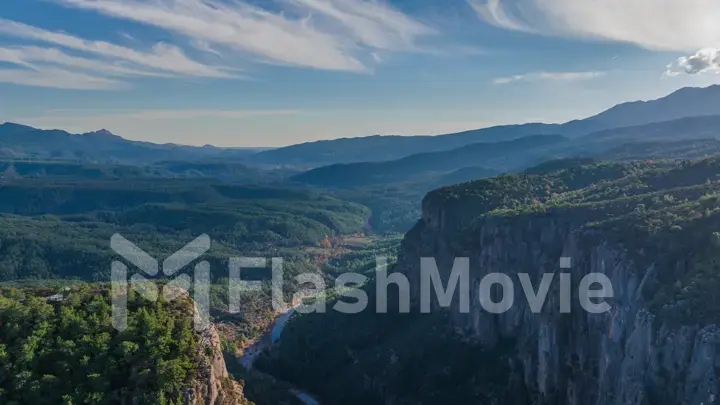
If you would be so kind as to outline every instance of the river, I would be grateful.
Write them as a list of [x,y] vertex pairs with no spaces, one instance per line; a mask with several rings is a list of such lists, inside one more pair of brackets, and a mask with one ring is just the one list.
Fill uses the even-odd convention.
[[[262,337],[251,347],[246,349],[245,354],[238,359],[246,368],[252,368],[252,364],[260,353],[267,347],[279,341],[286,325],[290,318],[295,314],[297,306],[289,309],[276,318],[272,329],[269,333]],[[295,397],[306,405],[320,405],[320,402],[313,397],[308,393],[295,389],[290,391]]]
[[290,309],[281,315],[275,320],[275,324],[271,332],[271,342],[276,343],[280,338],[287,322],[292,316],[296,312],[295,307]]

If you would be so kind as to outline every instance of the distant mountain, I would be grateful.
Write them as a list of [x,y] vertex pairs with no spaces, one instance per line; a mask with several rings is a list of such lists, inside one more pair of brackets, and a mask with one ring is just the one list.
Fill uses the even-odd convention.
[[689,117],[716,115],[720,116],[720,86],[716,85],[704,88],[683,88],[665,97],[650,101],[639,101],[620,104],[594,116],[584,119],[571,121],[564,124],[545,124],[539,123],[499,126],[444,135],[432,136],[376,136],[357,138],[349,138],[300,144],[259,153],[251,157],[252,161],[270,164],[286,164],[312,166],[313,167],[342,163],[390,161],[421,153],[445,151],[476,143],[505,141],[533,135],[561,135],[572,138],[580,137],[591,133],[623,127],[637,126]]
[[[59,130],[41,130],[20,124],[8,123],[0,125],[0,157],[17,158],[69,159],[95,163],[148,164],[163,161],[233,160],[251,164],[293,166],[301,168],[313,168],[327,165],[364,162],[383,162],[401,159],[412,155],[453,150],[472,144],[508,141],[535,135],[560,135],[570,138],[579,138],[589,134],[605,137],[604,142],[609,142],[611,137],[621,137],[635,134],[637,129],[628,128],[693,117],[720,116],[720,85],[703,88],[684,88],[657,100],[631,102],[620,104],[594,116],[561,124],[532,123],[528,124],[498,126],[438,136],[374,136],[305,143],[271,150],[220,148],[211,146],[195,147],[170,144],[158,144],[126,140],[106,130],[77,135]],[[681,123],[673,130],[685,133],[693,132],[693,138],[707,138],[713,134],[698,135],[698,128],[683,129]],[[659,125],[653,134],[646,131],[643,135],[654,136],[667,130]],[[617,132],[617,128],[626,128],[625,135]],[[696,125],[706,125],[708,122],[692,121]]]
[[350,138],[304,143],[262,152],[250,157],[249,160],[256,163],[297,165],[314,167],[341,163],[378,162],[394,160],[415,154],[450,150],[473,143],[505,141],[532,135],[553,135],[559,132],[559,125],[539,124],[499,126],[444,135],[430,136],[401,136],[393,135],[385,136],[377,135],[368,137]]
[[720,115],[720,85],[713,85],[705,88],[695,88],[689,87],[678,90],[665,97],[650,101],[636,101],[619,104],[597,115],[581,120],[572,121],[562,125],[561,133],[567,135],[577,135],[611,128],[635,126],[664,121],[669,121],[682,118],[715,115]]
[[624,142],[671,141],[713,138],[720,135],[720,114],[712,116],[702,116],[681,118],[641,125],[615,128],[594,132],[575,140],[583,143],[600,143],[609,147]]
[[623,161],[653,159],[692,159],[716,156],[720,155],[720,140],[716,139],[692,139],[694,140],[670,141],[659,141],[627,143],[620,145],[609,150],[598,156],[599,158],[607,160]]
[[211,146],[197,147],[172,144],[156,144],[148,142],[131,141],[103,130],[82,134],[73,134],[60,130],[44,130],[13,123],[0,124],[0,157],[47,159],[61,159],[95,163],[138,164],[148,164],[160,161],[173,160],[194,160],[210,158],[240,159],[258,151],[251,149],[239,149],[219,148]]
[[[553,148],[568,142],[567,138],[555,135],[536,135],[509,141],[490,143],[478,143],[447,151],[417,154],[396,160],[384,162],[368,162],[332,165],[314,169],[293,177],[294,181],[325,187],[350,188],[411,181],[418,182],[433,175],[444,174],[452,178],[452,173],[464,168],[472,167],[476,176],[485,177],[493,175],[499,172],[541,162],[551,156]],[[484,169],[479,171],[478,166]]]
[[[323,166],[295,176],[293,180],[321,187],[352,188],[404,182],[436,182],[447,175],[447,184],[470,180],[474,169],[477,178],[486,177],[498,172],[521,171],[528,167],[550,159],[582,156],[616,160],[655,158],[685,158],[717,155],[719,142],[715,139],[720,133],[720,115],[683,118],[669,121],[597,131],[581,137],[571,138],[555,135],[536,135],[500,142],[476,143],[445,151],[415,154],[399,159],[381,162],[363,162]],[[458,182],[454,181],[452,172],[456,172]]]

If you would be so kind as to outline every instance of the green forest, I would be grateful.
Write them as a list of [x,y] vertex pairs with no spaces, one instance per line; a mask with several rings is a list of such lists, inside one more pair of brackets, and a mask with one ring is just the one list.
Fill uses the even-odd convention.
[[193,303],[187,300],[169,303],[161,300],[154,303],[130,293],[128,330],[117,332],[111,325],[111,310],[108,290],[97,285],[76,288],[64,301],[48,300],[48,290],[2,288],[0,292],[0,402],[9,405],[34,404],[43,405],[112,404],[183,405],[183,390],[191,386],[194,380],[200,378],[200,367],[206,354],[192,325]]

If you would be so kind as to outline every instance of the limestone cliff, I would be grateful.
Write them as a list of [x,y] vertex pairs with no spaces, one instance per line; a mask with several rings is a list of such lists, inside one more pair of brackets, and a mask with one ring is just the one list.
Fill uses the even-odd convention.
[[[720,319],[700,319],[690,316],[680,321],[666,314],[683,314],[689,303],[676,300],[658,304],[658,296],[670,274],[675,281],[695,272],[697,251],[686,248],[673,256],[636,248],[620,241],[625,234],[617,229],[599,230],[587,224],[608,214],[606,210],[540,210],[512,215],[482,215],[460,195],[445,190],[442,198],[431,194],[424,202],[422,219],[406,237],[396,271],[403,271],[410,278],[414,303],[419,299],[420,257],[435,257],[445,283],[455,257],[469,257],[471,267],[471,312],[466,314],[459,313],[457,300],[452,304],[452,317],[457,329],[492,352],[502,343],[510,344],[508,384],[515,385],[514,393],[501,403],[544,405],[707,405],[720,402]],[[516,273],[528,273],[535,287],[544,273],[570,272],[573,290],[571,313],[560,313],[557,273],[542,312],[537,314],[531,312]],[[515,300],[511,310],[502,314],[490,314],[481,308],[478,297],[479,279],[491,272],[507,273],[515,282]],[[612,282],[615,296],[608,301],[612,308],[604,314],[589,314],[580,307],[576,287],[582,277],[591,272],[604,273]],[[706,212],[693,220],[720,223],[717,216]],[[573,258],[571,269],[558,269],[560,256]],[[638,202],[630,201],[627,207],[631,212]],[[659,242],[650,242],[651,247],[659,248]]]
[[199,365],[200,371],[191,388],[185,390],[185,405],[244,405],[248,403],[243,394],[243,388],[237,381],[230,379],[222,352],[218,332],[215,326],[211,324],[202,331],[201,347],[203,351],[203,363]]
[[[199,373],[183,392],[184,405],[247,405],[251,404],[244,396],[242,386],[236,381],[230,378],[224,358],[219,334],[215,325],[209,322],[199,332],[199,343],[198,348],[201,361],[198,365]],[[192,302],[193,316],[196,325],[201,324],[197,305],[184,290],[177,293]]]

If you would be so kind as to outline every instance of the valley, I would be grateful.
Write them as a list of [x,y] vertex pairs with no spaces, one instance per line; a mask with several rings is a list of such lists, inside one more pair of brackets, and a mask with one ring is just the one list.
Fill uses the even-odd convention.
[[[683,89],[657,100],[621,104],[595,116],[562,124],[509,125],[438,136],[377,136],[316,142],[263,150],[188,146],[129,141],[105,130],[81,134],[4,123],[0,127],[0,404],[186,405],[387,404],[473,403],[539,405],[707,405],[720,395],[720,313],[717,304],[720,295],[720,144],[718,140],[720,85],[701,89]],[[166,259],[200,235],[208,235],[211,246],[187,263],[209,267],[208,304],[212,327],[201,333],[192,329],[198,300],[148,299],[129,289],[129,329],[122,332],[112,329],[112,263],[122,259],[109,245],[118,233],[155,260],[155,282],[164,285],[194,274],[190,265],[175,273],[165,271]],[[460,311],[456,297],[446,309],[433,300],[430,313],[420,313],[422,257],[434,257],[445,286],[456,257],[469,257],[470,312]],[[515,300],[510,312],[495,315],[481,305],[480,284],[491,273],[503,273],[514,281]],[[592,315],[581,309],[578,284],[589,273],[604,274],[615,288],[607,312]],[[409,279],[410,313],[402,312],[400,288],[389,288],[388,313],[377,313],[377,257],[386,257],[389,269]],[[539,314],[522,298],[520,272],[536,286],[545,274],[569,276],[570,286],[553,282]],[[369,307],[360,313],[300,313],[299,304],[354,302],[357,289],[367,294]],[[258,258],[260,265],[242,270],[242,279],[258,287],[230,293],[233,258]],[[282,258],[283,278],[278,295],[289,306],[273,309],[272,258]],[[364,276],[364,283],[335,289],[337,277],[350,272]],[[328,288],[314,292],[301,274],[323,282]],[[135,274],[135,261],[121,261]],[[570,258],[570,266],[559,266],[561,258]]]

